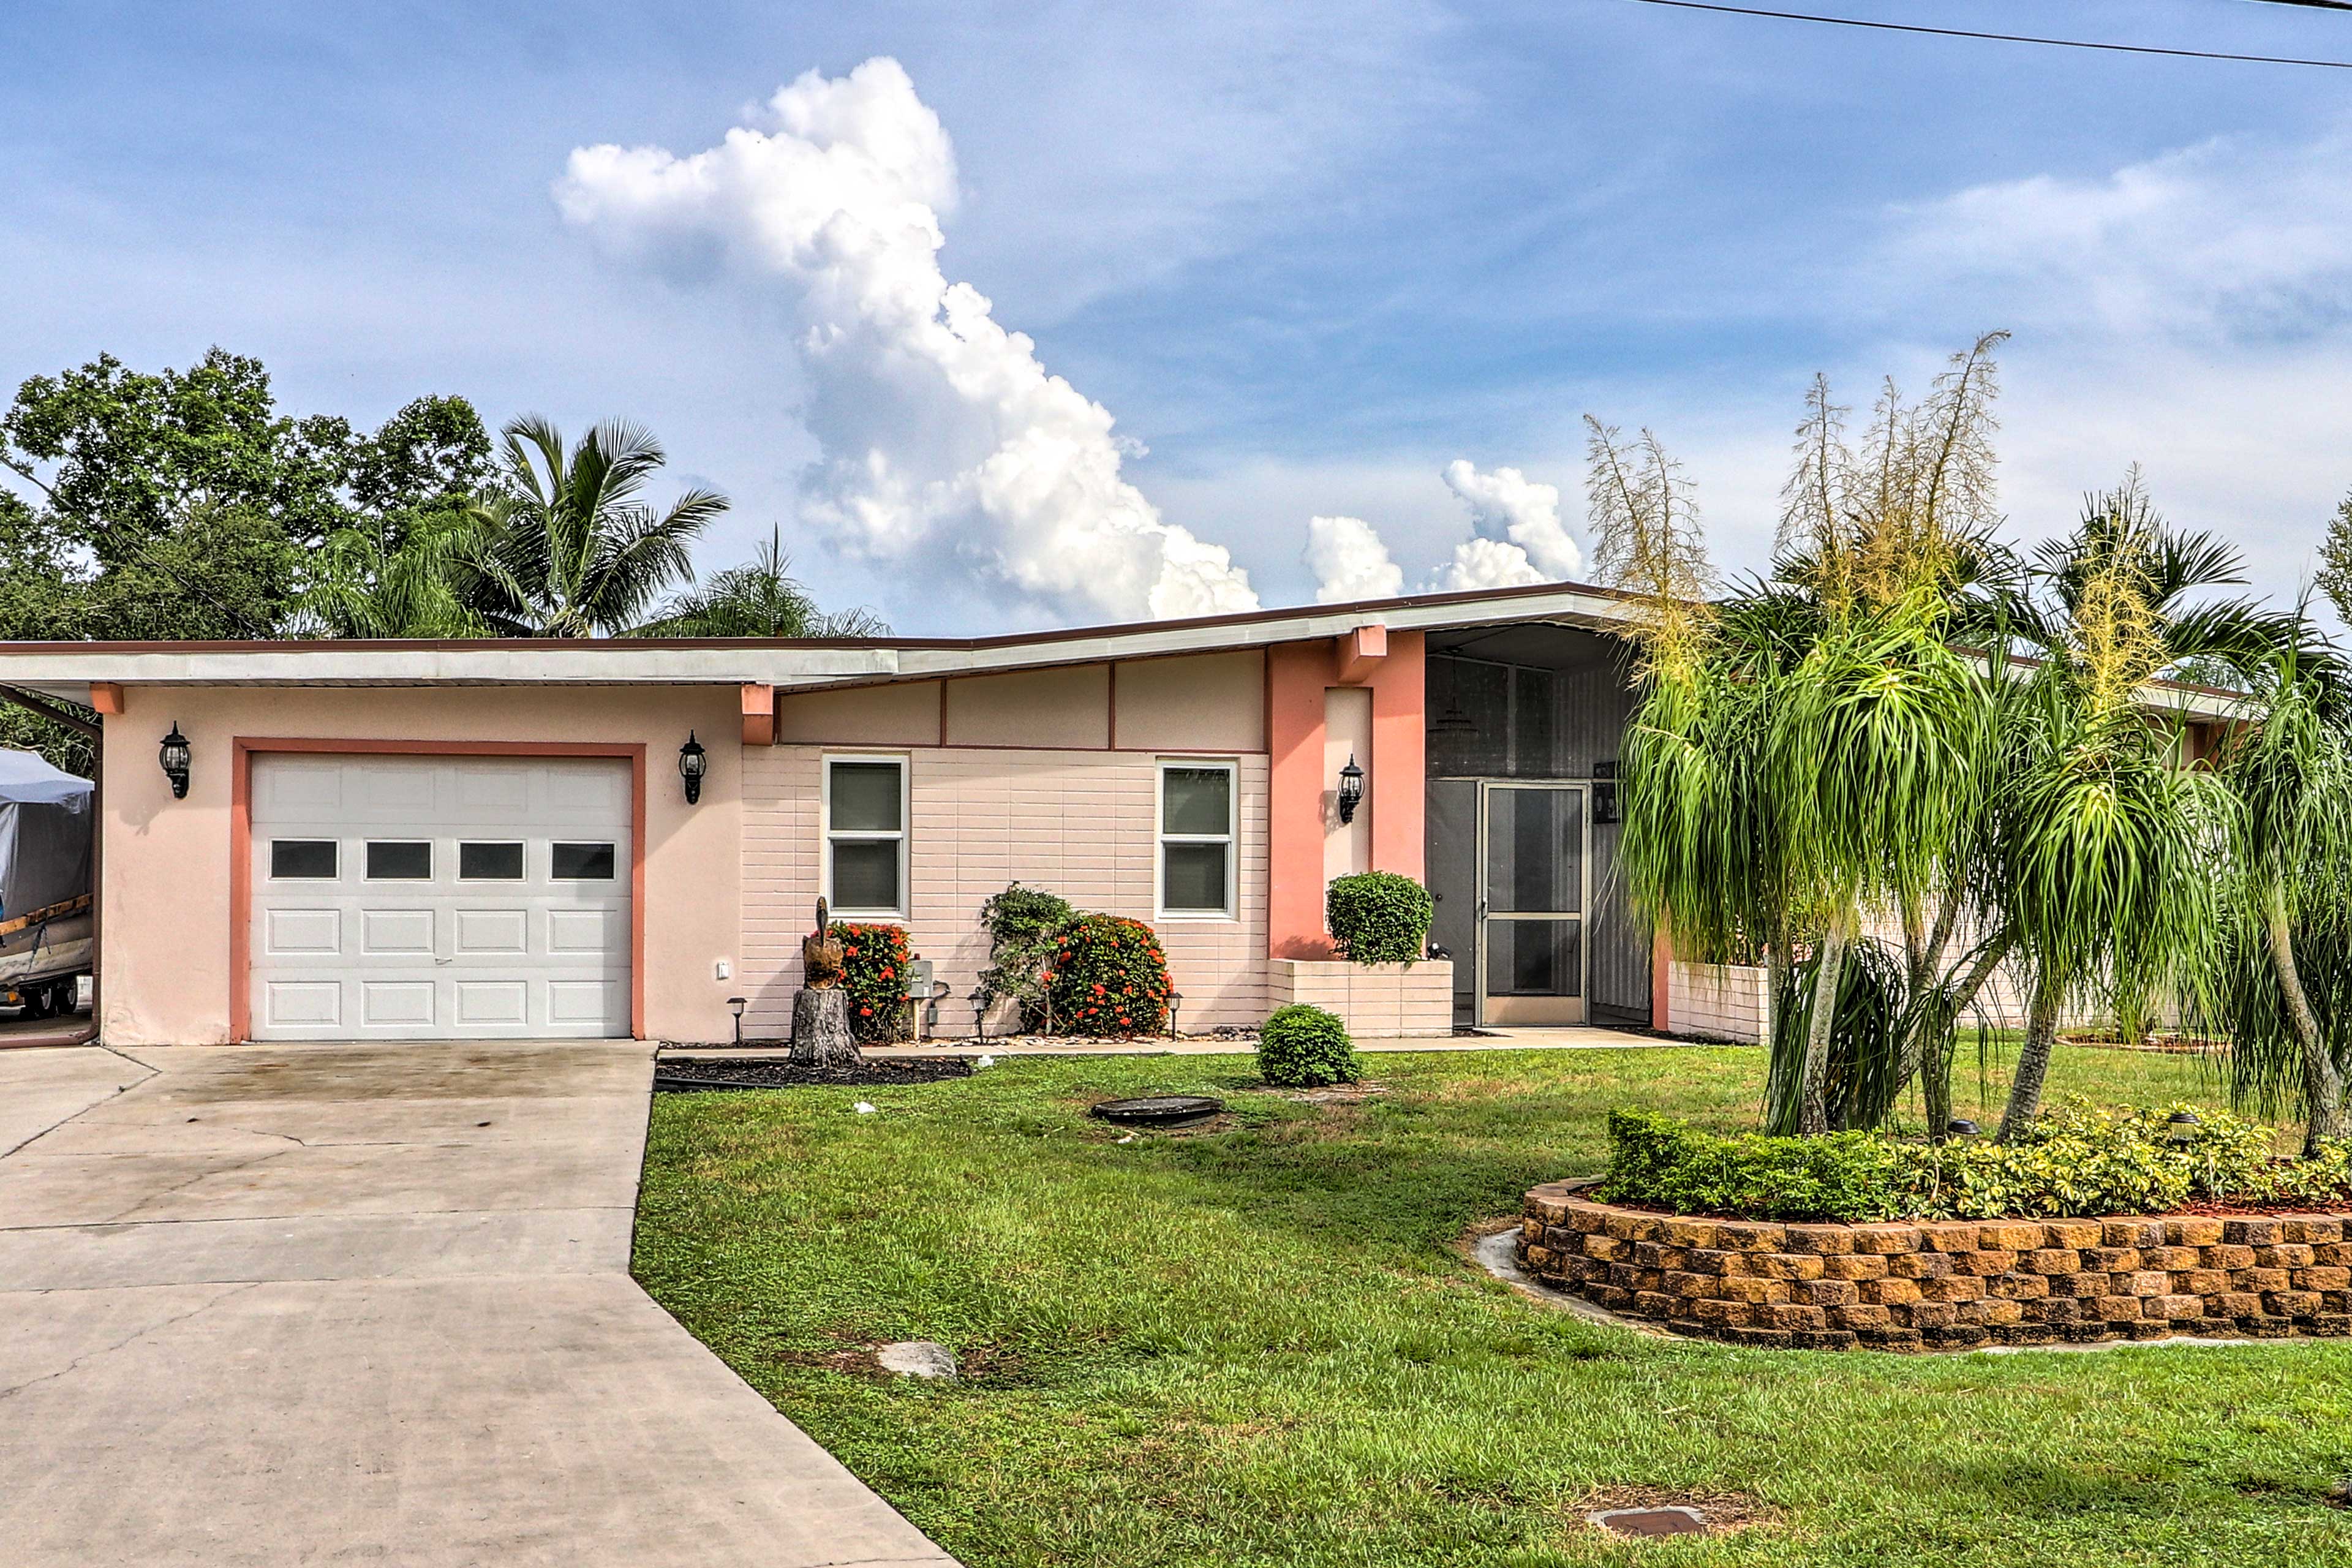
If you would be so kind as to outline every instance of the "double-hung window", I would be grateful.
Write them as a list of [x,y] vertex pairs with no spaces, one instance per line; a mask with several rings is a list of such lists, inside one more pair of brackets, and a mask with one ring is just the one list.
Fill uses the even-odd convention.
[[1236,858],[1235,848],[1236,765],[1231,762],[1169,761],[1160,764],[1159,816],[1159,913],[1165,918],[1231,918],[1234,911]]
[[824,794],[824,884],[832,913],[840,917],[903,918],[907,912],[908,868],[907,819],[908,810],[907,763],[904,758],[839,756],[826,758]]

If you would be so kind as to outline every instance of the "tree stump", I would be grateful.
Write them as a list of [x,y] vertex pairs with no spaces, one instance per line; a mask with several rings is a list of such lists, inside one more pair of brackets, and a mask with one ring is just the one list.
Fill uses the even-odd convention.
[[791,1061],[797,1065],[824,1067],[855,1066],[863,1059],[849,1026],[846,991],[838,988],[803,989],[795,993],[793,1016]]

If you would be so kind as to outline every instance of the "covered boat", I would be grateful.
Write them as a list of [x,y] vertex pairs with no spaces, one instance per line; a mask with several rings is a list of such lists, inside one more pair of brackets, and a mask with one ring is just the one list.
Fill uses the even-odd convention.
[[60,770],[33,752],[0,749],[0,1004],[21,1005],[37,1015],[70,1009],[76,977],[90,969],[94,931],[91,910],[94,784]]

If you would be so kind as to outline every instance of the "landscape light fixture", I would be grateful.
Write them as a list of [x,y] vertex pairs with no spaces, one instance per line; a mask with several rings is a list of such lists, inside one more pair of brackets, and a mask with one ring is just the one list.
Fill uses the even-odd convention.
[[160,761],[162,768],[171,782],[174,798],[185,798],[189,786],[192,749],[190,743],[175,721],[160,744]]
[[1363,797],[1365,773],[1351,752],[1349,761],[1340,772],[1336,795],[1338,815],[1341,824],[1351,824]]
[[2200,1124],[2200,1119],[2192,1111],[2184,1109],[2172,1113],[2167,1120],[2168,1134],[2171,1142],[2178,1144],[2185,1144],[2193,1141],[2197,1135],[2196,1130]]
[[1947,1132],[1949,1136],[1969,1137],[1979,1135],[1982,1129],[1975,1121],[1964,1118],[1954,1118],[1948,1122]]
[[742,1018],[747,1004],[747,998],[738,996],[727,998],[727,1004],[732,1012],[734,1044],[739,1047],[742,1044],[741,1026]]
[[678,760],[679,770],[684,782],[686,801],[690,805],[698,803],[702,782],[708,768],[706,749],[698,741],[694,731],[690,730],[688,739],[680,749]]

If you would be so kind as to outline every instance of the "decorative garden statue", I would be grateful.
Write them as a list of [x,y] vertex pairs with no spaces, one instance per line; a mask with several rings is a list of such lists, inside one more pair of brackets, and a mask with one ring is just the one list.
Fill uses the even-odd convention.
[[846,992],[842,988],[845,955],[842,942],[831,934],[828,906],[822,897],[817,900],[815,930],[802,943],[805,986],[794,994],[791,1060],[796,1064],[827,1067],[856,1065],[862,1058],[849,1026]]

